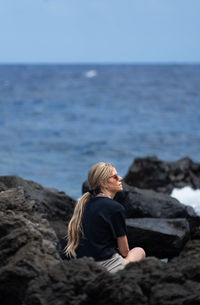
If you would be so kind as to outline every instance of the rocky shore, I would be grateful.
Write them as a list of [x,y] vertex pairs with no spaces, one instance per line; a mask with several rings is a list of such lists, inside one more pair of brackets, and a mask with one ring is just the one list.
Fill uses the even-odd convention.
[[[180,187],[187,185],[200,189],[200,165],[187,158],[171,163],[162,162],[156,158],[135,159],[124,180],[124,190],[116,195],[116,200],[123,204],[126,210],[129,243],[131,247],[136,246],[143,246],[148,256],[144,261],[127,265],[125,269],[112,275],[96,264],[93,259],[67,260],[63,253],[66,242],[66,227],[74,209],[75,201],[64,193],[54,189],[45,188],[32,181],[28,181],[16,176],[0,176],[0,183],[0,304],[9,305],[27,305],[104,304],[165,305],[196,305],[200,303],[200,218],[190,206],[186,206],[168,195],[173,187]],[[83,192],[89,188],[86,180],[83,184]],[[162,258],[168,258],[168,263],[163,262]]]

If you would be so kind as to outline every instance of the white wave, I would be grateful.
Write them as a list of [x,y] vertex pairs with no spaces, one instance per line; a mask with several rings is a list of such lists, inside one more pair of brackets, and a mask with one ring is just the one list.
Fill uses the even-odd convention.
[[200,189],[195,190],[188,186],[181,189],[176,189],[178,188],[173,189],[173,190],[170,196],[175,198],[179,200],[181,203],[192,206],[197,214],[200,215]]
[[95,70],[90,70],[85,72],[85,77],[90,78],[96,77],[97,75],[97,71]]

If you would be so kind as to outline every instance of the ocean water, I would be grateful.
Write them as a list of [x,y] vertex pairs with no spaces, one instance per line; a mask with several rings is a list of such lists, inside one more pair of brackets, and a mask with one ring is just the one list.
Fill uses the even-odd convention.
[[0,175],[18,175],[26,179],[34,180],[44,186],[56,188],[66,193],[76,199],[80,197],[82,184],[87,177],[88,170],[95,163],[101,161],[112,162],[116,167],[119,173],[124,176],[135,158],[155,155],[159,158],[166,161],[174,161],[183,157],[187,156],[200,163],[200,65],[0,65]]

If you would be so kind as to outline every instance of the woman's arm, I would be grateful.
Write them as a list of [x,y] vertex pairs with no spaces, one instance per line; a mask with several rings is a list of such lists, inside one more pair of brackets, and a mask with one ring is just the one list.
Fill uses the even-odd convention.
[[123,257],[126,257],[128,255],[129,251],[129,247],[128,242],[126,234],[125,236],[118,237],[117,239],[118,249],[120,253]]

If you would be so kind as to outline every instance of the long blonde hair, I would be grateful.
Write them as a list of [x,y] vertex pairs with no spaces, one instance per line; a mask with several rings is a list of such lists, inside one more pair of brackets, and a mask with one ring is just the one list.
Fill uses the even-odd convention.
[[65,251],[66,251],[66,255],[72,257],[70,256],[76,257],[75,249],[76,249],[79,243],[80,235],[80,234],[84,234],[83,230],[82,229],[82,218],[84,210],[86,204],[92,196],[92,195],[96,195],[101,192],[101,184],[99,184],[103,181],[107,181],[110,176],[112,173],[114,167],[112,164],[108,163],[101,162],[92,166],[88,173],[88,179],[90,190],[90,192],[86,192],[78,201],[75,207],[73,215],[68,225],[68,231],[67,236],[68,242]]

